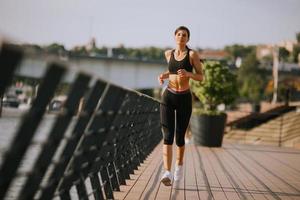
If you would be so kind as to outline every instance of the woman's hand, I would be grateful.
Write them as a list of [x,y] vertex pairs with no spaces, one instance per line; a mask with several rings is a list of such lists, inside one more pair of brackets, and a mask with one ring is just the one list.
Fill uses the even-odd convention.
[[161,86],[164,82],[164,79],[168,79],[169,77],[169,71],[165,71],[167,72],[161,73],[158,77],[158,81]]
[[188,78],[189,76],[189,72],[188,72],[184,69],[180,69],[177,71],[177,75],[178,74],[180,78]]
[[163,74],[160,74],[158,77],[158,81],[161,86],[164,82],[164,78]]

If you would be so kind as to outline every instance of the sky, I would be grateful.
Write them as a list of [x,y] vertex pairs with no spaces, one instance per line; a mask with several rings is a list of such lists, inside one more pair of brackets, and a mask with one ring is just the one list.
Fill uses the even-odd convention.
[[274,44],[287,40],[295,40],[297,32],[300,32],[300,0],[146,0],[110,0],[106,1],[96,0],[0,0],[0,35],[17,43],[27,43],[45,45],[56,42],[64,45],[68,49],[78,45],[87,44],[91,37],[95,37],[97,46],[115,47],[122,44],[126,47],[145,47],[152,46],[164,48],[175,46],[174,31],[179,25],[185,25],[191,30],[191,37],[188,45],[193,48],[222,48],[226,45],[237,44],[247,45],[264,44]]

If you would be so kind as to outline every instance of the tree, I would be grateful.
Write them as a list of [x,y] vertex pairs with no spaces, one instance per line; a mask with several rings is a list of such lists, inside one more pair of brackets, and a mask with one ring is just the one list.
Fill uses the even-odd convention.
[[238,78],[239,92],[241,96],[248,99],[254,103],[258,102],[262,99],[264,91],[265,80],[264,79],[264,72],[263,70],[259,68],[259,62],[257,61],[255,52],[253,52],[247,56],[241,66],[238,70],[237,75],[238,73]]
[[260,61],[261,63],[261,65],[266,66],[271,66],[273,62],[273,56],[271,55],[267,55],[263,57],[262,57]]
[[70,52],[71,54],[76,55],[87,55],[88,53],[85,47],[83,46],[76,46],[78,47],[74,47]]
[[129,57],[139,59],[143,58],[142,57],[142,53],[141,49],[136,49],[130,48],[129,50],[128,48],[128,53]]
[[254,51],[255,51],[256,46],[255,48],[255,46],[246,46],[236,44],[229,46],[227,46],[223,49],[228,52],[232,57],[233,61],[234,60],[238,57],[244,58],[249,54]]
[[46,51],[49,53],[57,54],[60,55],[66,52],[66,50],[64,46],[65,45],[57,44],[59,43],[54,43],[52,44],[51,44],[45,47]]
[[97,54],[105,56],[103,55],[105,55],[106,57],[108,49],[108,48],[104,46],[101,48],[97,48],[94,50]]
[[292,56],[293,58],[293,62],[297,63],[298,61],[298,56],[300,53],[300,44],[295,44],[297,45],[294,45]]
[[290,53],[287,49],[283,47],[279,47],[279,58],[281,61],[285,61],[286,62],[288,60]]
[[126,57],[127,55],[127,50],[123,44],[121,44],[117,47],[113,48],[112,52],[113,50],[113,55],[119,57]]

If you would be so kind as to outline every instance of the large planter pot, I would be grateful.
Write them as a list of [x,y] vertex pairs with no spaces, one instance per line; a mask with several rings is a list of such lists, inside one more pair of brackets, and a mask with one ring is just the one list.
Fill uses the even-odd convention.
[[226,114],[216,115],[215,116],[209,115],[199,115],[193,114],[191,118],[191,129],[193,137],[194,143],[197,145],[212,147],[221,147],[222,145],[223,138],[226,120],[227,116]]

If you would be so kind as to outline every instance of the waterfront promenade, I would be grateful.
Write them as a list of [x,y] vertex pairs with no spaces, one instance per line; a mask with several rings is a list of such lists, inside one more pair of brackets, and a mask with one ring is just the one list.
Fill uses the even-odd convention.
[[190,144],[186,144],[186,155],[184,161],[184,177],[181,181],[172,183],[172,187],[165,186],[159,182],[163,166],[161,152],[162,144],[158,145],[147,159],[131,177],[131,179],[126,181],[127,185],[121,187],[121,192],[114,192],[115,199],[156,199],[160,200],[169,199],[185,199],[189,200],[200,199],[228,200],[241,199],[269,200],[274,199],[283,199],[300,200],[300,151],[295,149],[263,146],[243,145],[230,144],[225,141],[225,143],[222,148],[215,148],[201,147]]
[[[221,200],[244,199],[288,199],[295,200],[300,199],[300,150],[291,148],[251,145],[239,145],[231,143],[225,140],[222,148],[212,148],[196,146],[189,141],[186,145],[186,154],[184,162],[184,178],[178,182],[173,182],[172,187],[166,187],[159,182],[163,167],[161,150],[162,148],[162,143],[159,144],[139,167],[126,181],[126,185],[120,185],[120,191],[113,191],[114,199],[156,199],[160,200],[169,199],[208,199]],[[8,147],[9,143],[13,136],[13,131],[18,125],[21,111],[16,109],[9,109],[5,108],[4,115],[0,120],[1,130],[0,148],[1,152],[1,157],[4,150]],[[49,114],[45,116],[44,123],[40,126],[39,133],[35,139],[36,147],[37,152],[40,145],[45,139],[46,132],[42,130],[47,130],[53,123],[54,115]],[[30,159],[23,163],[22,167],[19,173],[24,174],[30,167],[25,162],[32,163]],[[79,199],[75,189],[70,191],[72,199]],[[8,199],[15,199],[14,191],[10,191]],[[86,184],[87,192],[90,194],[94,193]],[[18,189],[18,183],[14,189],[17,193]],[[95,199],[91,195],[91,199]]]

